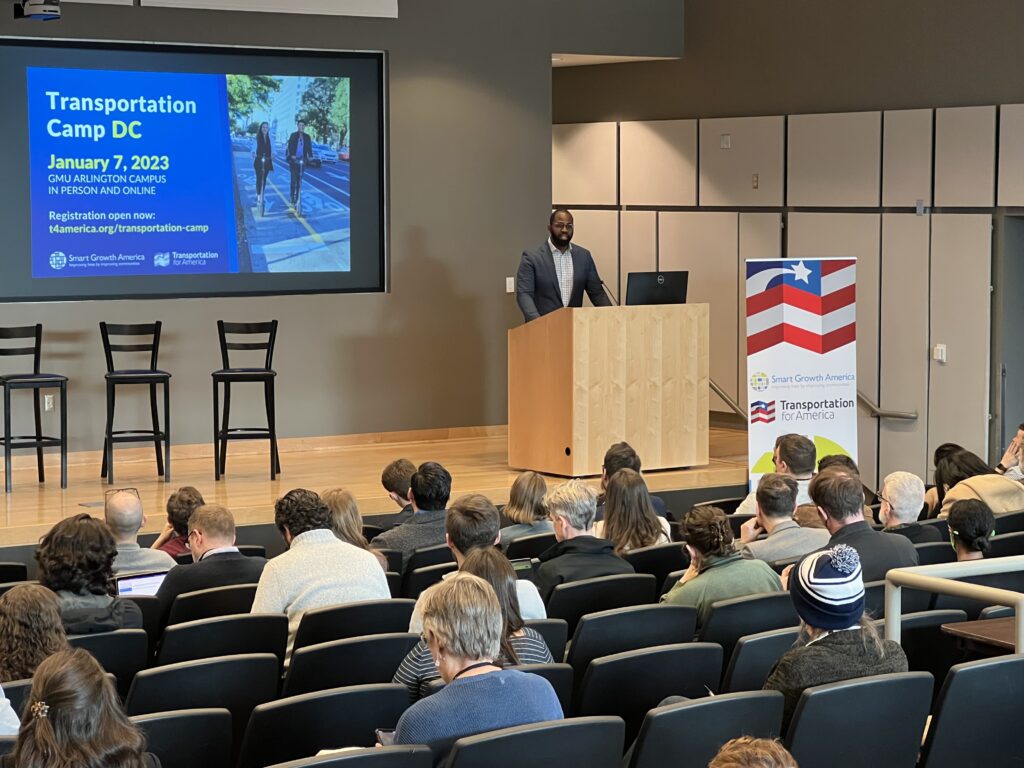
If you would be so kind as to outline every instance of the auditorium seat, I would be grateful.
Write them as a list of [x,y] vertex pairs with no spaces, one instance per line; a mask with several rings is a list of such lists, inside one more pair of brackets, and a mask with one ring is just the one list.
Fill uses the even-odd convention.
[[[103,322],[99,323],[106,364],[106,422],[101,473],[111,485],[114,481],[114,443],[153,442],[156,456],[157,472],[167,482],[171,481],[170,462],[170,400],[169,389],[171,374],[158,368],[159,349],[162,325],[161,321],[139,324],[110,324]],[[152,429],[113,430],[117,387],[143,385],[148,387],[152,422]],[[114,353],[136,353],[149,352],[149,368],[115,368]],[[157,397],[158,386],[163,388],[163,430],[160,425]],[[112,341],[110,337],[148,337],[148,340],[125,343]]]
[[633,567],[636,573],[644,573],[654,575],[657,585],[662,585],[671,572],[688,569],[690,559],[684,545],[680,543],[669,543],[631,550],[622,556]]
[[626,768],[705,768],[725,742],[744,735],[759,738],[777,738],[781,732],[784,698],[780,692],[757,690],[702,698],[652,709],[645,716],[634,744]]
[[734,514],[728,514],[727,519],[730,525],[735,540],[740,539],[742,525],[755,517],[753,514]]
[[12,736],[13,737],[0,737],[0,756],[8,755],[13,752],[17,742],[17,738]]
[[17,586],[28,584],[38,584],[38,581],[16,581],[14,582],[0,583],[0,595],[4,594],[11,589]]
[[544,678],[550,683],[558,698],[566,718],[570,715],[574,682],[574,675],[572,667],[565,663],[550,663],[546,664],[534,664],[510,666],[506,668],[538,675]]
[[647,712],[667,697],[676,695],[691,698],[703,697],[716,690],[720,679],[723,659],[721,647],[712,643],[691,643],[660,646],[616,654],[596,659],[590,664],[578,689],[574,711],[578,716],[601,715],[614,715],[624,719],[626,744],[632,743]]
[[22,563],[14,562],[0,562],[0,582],[4,583],[17,582],[24,582],[28,580],[28,571],[27,566]]
[[149,647],[147,633],[142,629],[121,629],[115,631],[84,635],[68,635],[68,643],[75,648],[81,648],[89,652],[106,672],[113,674],[117,681],[117,690],[122,697],[127,693],[133,679],[138,672],[146,667],[149,659]]
[[[275,384],[276,374],[272,366],[278,323],[277,319],[265,322],[246,323],[218,321],[218,335],[221,354],[222,368],[212,372],[214,417],[214,448],[215,480],[219,481],[225,472],[228,442],[237,439],[267,439],[269,443],[270,479],[274,480],[281,471],[276,430]],[[229,427],[231,394],[231,384],[254,383],[263,384],[267,427]],[[252,351],[265,353],[261,366],[231,367],[231,352]],[[259,337],[256,341],[232,341],[228,336]],[[224,391],[224,403],[222,412],[219,398],[221,385]]]
[[[920,520],[921,524],[933,527],[940,532],[940,538],[942,542],[948,542],[949,538],[948,521],[944,518],[929,518],[931,519]],[[998,519],[997,521],[997,531],[998,529]]]
[[241,584],[214,588],[179,594],[171,605],[167,623],[169,625],[234,614],[246,614],[250,612],[257,588],[257,584]]
[[143,628],[147,634],[149,642],[149,658],[152,658],[155,653],[161,630],[161,608],[157,596],[147,595],[129,595],[122,598],[133,601],[139,608],[142,614]]
[[506,555],[510,560],[519,559],[531,559],[537,557],[554,545],[556,541],[554,533],[544,533],[516,538],[507,546]]
[[[786,736],[785,744],[799,765],[813,766],[826,765],[830,768],[862,768],[866,765],[915,766],[932,698],[933,678],[926,672],[906,672],[866,677],[807,688],[802,693]],[[836,727],[837,713],[843,713],[847,722],[859,715],[869,716],[870,730],[853,727]]]
[[160,666],[219,656],[259,653],[273,653],[283,666],[288,633],[288,617],[283,614],[240,614],[193,621],[168,626],[164,632],[154,666]]
[[634,605],[653,604],[656,600],[656,586],[654,577],[648,574],[624,574],[595,578],[560,584],[555,587],[547,602],[548,617],[565,619],[570,633],[574,633],[580,618],[585,614]]
[[747,497],[743,495],[705,501],[692,506],[713,506],[721,509],[724,514],[728,516],[733,515],[738,508]]
[[387,563],[387,571],[401,572],[402,558],[402,553],[400,550],[388,549],[383,549],[377,550],[386,557]]
[[[865,613],[876,619],[885,617],[885,580],[865,583]],[[926,611],[930,608],[933,597],[932,593],[904,588],[901,591],[901,613],[905,614]],[[946,550],[953,551],[947,543]]]
[[1024,510],[1021,511],[1011,512],[995,516],[995,531],[996,535],[1002,535],[1024,531]]
[[432,768],[434,763],[432,751],[426,746],[390,746],[388,747],[353,750],[327,756],[303,759],[275,765],[267,768]]
[[389,684],[365,685],[321,691],[283,698],[256,706],[251,715],[243,740],[237,768],[261,768],[271,764],[315,756],[319,750],[347,747],[372,747],[376,742],[375,729],[394,729],[400,717],[409,705],[408,692],[404,685]]
[[308,611],[302,615],[293,646],[293,650],[317,644],[360,636],[408,632],[416,600],[404,599],[391,599],[358,602]]
[[236,544],[239,553],[249,557],[261,557],[266,558],[267,554],[266,547],[262,545],[252,544]]
[[390,594],[392,598],[399,598],[401,594],[402,577],[400,573],[390,570],[385,573],[389,589]]
[[761,690],[771,671],[781,656],[793,647],[799,635],[799,626],[756,633],[739,638],[735,645],[725,670],[721,687],[722,692],[756,691]]
[[758,594],[715,602],[707,619],[700,631],[698,639],[703,642],[713,642],[721,645],[726,658],[730,658],[735,645],[741,637],[769,630],[794,627],[800,625],[800,620],[793,606],[792,599],[788,592]]
[[1020,737],[1016,730],[1020,723],[1020,706],[1024,696],[1024,656],[1013,655],[958,664],[951,668],[941,687],[927,740],[922,750],[921,768],[959,768],[970,765],[999,767],[1020,765],[1022,761]]
[[1004,606],[989,606],[981,610],[978,616],[978,620],[986,620],[991,619],[1013,617],[1015,614],[1015,608]]
[[454,556],[446,543],[418,549],[416,549],[410,554],[405,565],[405,571],[408,572],[420,568],[436,565],[455,562]]
[[[962,578],[959,582],[978,584],[1019,592],[1024,592],[1024,571],[1017,571]],[[988,602],[942,594],[935,594],[931,608],[937,610],[956,609],[966,611],[969,620],[975,620],[981,611],[989,605]]]
[[539,766],[585,766],[589,768],[621,768],[624,728],[621,719],[614,717],[582,717],[568,720],[552,721],[509,728],[459,739],[453,745],[446,768],[503,768],[513,762],[526,762]]
[[284,681],[282,696],[293,696],[305,693],[346,686],[380,683],[390,683],[401,662],[421,638],[418,634],[404,632],[382,634],[351,638],[313,645],[295,651],[292,655]]
[[132,721],[146,736],[146,750],[156,755],[160,761],[162,768],[188,768],[229,766],[231,759],[231,713],[225,708],[210,708],[162,712],[132,717]]
[[915,544],[914,546],[918,555],[919,565],[927,565],[943,563],[950,563],[956,561],[956,553],[947,540],[936,542],[930,542]]
[[525,626],[534,629],[543,637],[555,661],[560,663],[565,657],[565,651],[568,640],[568,626],[566,620],[556,618],[525,620]]
[[362,527],[362,534],[367,541],[368,542],[388,529],[375,525],[364,524]]
[[1024,554],[1024,531],[1007,533],[992,537],[991,542],[991,548],[988,557],[1007,557],[1016,556]]
[[459,568],[454,561],[420,568],[406,572],[403,580],[402,597],[414,600],[418,598],[421,593],[431,586],[441,581],[445,575],[455,572]]
[[669,573],[661,585],[659,597],[668,593],[679,581],[685,573],[687,569],[681,569]]

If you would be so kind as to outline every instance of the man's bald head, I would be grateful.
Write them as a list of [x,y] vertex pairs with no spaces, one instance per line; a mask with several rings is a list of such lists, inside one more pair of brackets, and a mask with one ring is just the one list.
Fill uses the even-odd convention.
[[128,541],[134,541],[144,521],[143,509],[141,500],[137,494],[126,491],[120,491],[113,494],[106,500],[105,509],[105,521],[119,544]]

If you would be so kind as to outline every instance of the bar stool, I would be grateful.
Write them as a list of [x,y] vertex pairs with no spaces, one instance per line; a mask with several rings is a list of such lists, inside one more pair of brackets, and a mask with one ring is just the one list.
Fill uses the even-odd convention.
[[[32,355],[33,359],[32,373],[0,374],[0,385],[3,389],[5,492],[10,493],[12,489],[12,469],[11,454],[13,450],[35,448],[37,455],[38,482],[45,482],[43,448],[60,446],[61,458],[61,489],[67,488],[67,438],[66,393],[67,376],[40,372],[42,325],[29,326],[0,328],[0,340],[34,339],[32,347],[0,347],[0,356],[7,357]],[[19,389],[32,390],[34,399],[35,434],[30,436],[11,435],[11,392]],[[47,437],[42,434],[40,399],[41,389],[59,388],[60,402],[60,438]]]
[[[113,456],[114,443],[147,442],[152,441],[155,447],[157,470],[166,482],[170,480],[170,411],[169,385],[171,374],[157,368],[162,322],[142,324],[110,324],[103,322],[99,323],[107,367],[106,380],[106,425],[101,476],[106,476],[108,484],[114,483]],[[121,385],[147,385],[149,389],[152,420],[152,429],[113,430],[116,388]],[[150,367],[146,369],[114,369],[114,352],[150,352]],[[164,429],[160,429],[157,400],[157,385],[163,385]],[[111,336],[140,336],[149,337],[148,341],[133,343],[112,343]]]
[[[226,470],[227,445],[229,440],[244,439],[270,439],[270,479],[275,479],[280,470],[276,431],[274,385],[276,373],[271,367],[278,324],[278,320],[256,323],[241,323],[227,322],[220,320],[218,324],[218,329],[223,368],[212,373],[213,387],[215,480],[219,480]],[[229,427],[231,384],[247,382],[263,383],[267,419],[267,427]],[[242,350],[255,351],[266,351],[264,367],[230,367],[229,352]],[[266,336],[261,341],[229,341],[227,335],[238,336]],[[222,383],[224,388],[224,409],[220,411],[219,387]]]

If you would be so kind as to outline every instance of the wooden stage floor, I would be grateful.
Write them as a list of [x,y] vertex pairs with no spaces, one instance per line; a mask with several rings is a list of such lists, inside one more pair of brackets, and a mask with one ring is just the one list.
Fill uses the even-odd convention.
[[[159,531],[165,520],[165,502],[171,491],[186,484],[197,487],[208,502],[228,506],[239,524],[272,522],[274,501],[292,488],[305,487],[320,491],[333,486],[344,486],[356,495],[362,515],[398,512],[380,485],[380,471],[391,460],[404,456],[417,463],[429,460],[440,461],[453,475],[452,497],[471,492],[485,493],[495,504],[505,503],[516,472],[507,467],[507,432],[503,426],[409,433],[405,440],[401,435],[378,435],[286,440],[280,442],[282,473],[274,482],[269,479],[269,461],[264,444],[231,445],[226,476],[219,482],[213,481],[212,446],[182,446],[174,449],[171,484],[157,477],[152,449],[130,448],[117,451],[115,488],[132,487],[138,488],[148,517],[143,531]],[[60,490],[59,469],[47,455],[47,483],[37,483],[34,454],[22,452],[17,457],[13,473],[13,493],[5,495],[0,512],[0,545],[35,543],[57,520],[83,511],[102,516],[102,501],[108,486],[99,476],[99,452],[70,455],[68,489]],[[746,432],[741,430],[716,428],[710,429],[710,464],[705,467],[644,473],[651,491],[662,491],[735,485],[746,482]]]

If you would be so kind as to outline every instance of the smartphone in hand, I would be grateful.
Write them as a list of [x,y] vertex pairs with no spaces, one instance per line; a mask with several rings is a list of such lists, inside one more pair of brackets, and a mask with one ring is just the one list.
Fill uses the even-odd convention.
[[394,744],[395,729],[376,729],[375,731],[377,742],[383,746],[389,746]]

